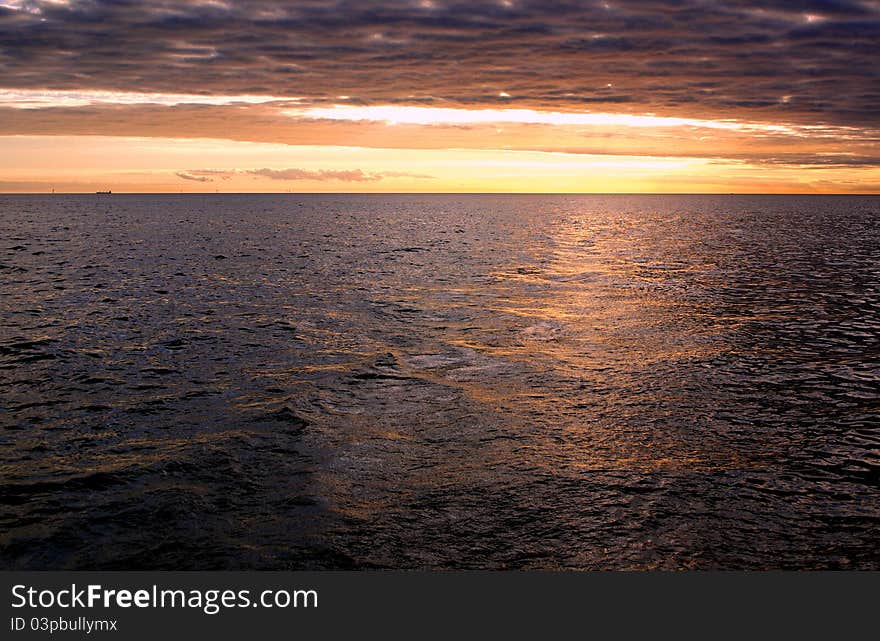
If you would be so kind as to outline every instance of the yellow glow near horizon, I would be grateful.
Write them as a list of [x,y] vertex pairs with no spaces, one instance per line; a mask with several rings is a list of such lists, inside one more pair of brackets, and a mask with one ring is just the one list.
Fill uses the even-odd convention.
[[820,168],[806,172],[794,167],[765,167],[745,162],[717,159],[627,155],[606,155],[488,149],[401,149],[237,142],[219,139],[184,139],[83,136],[0,136],[0,192],[90,191],[111,189],[115,192],[497,192],[603,193],[666,192],[743,192],[784,193],[871,192],[880,184],[880,169]]

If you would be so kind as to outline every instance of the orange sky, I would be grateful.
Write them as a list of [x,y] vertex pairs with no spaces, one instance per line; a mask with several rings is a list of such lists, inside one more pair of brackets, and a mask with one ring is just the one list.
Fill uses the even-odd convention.
[[[680,16],[647,2],[621,8],[604,3],[575,3],[554,13],[538,2],[475,3],[469,16],[443,2],[344,5],[332,2],[305,4],[295,11],[282,3],[166,2],[162,9],[80,2],[0,0],[0,61],[6,72],[0,85],[0,192],[85,192],[110,189],[119,192],[469,192],[649,192],[880,193],[879,131],[869,80],[858,65],[876,37],[877,2],[818,4],[814,12],[768,12],[747,2],[713,6],[696,4]],[[187,19],[189,32],[180,32],[168,18]],[[259,31],[267,43],[255,47],[250,36]],[[824,82],[823,73],[835,73],[837,88]],[[777,55],[776,65],[764,65],[768,50]]]

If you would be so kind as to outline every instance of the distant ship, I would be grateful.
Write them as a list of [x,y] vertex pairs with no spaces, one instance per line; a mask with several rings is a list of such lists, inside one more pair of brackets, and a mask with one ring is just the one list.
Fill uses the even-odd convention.
[[107,195],[112,194],[112,191],[108,190],[106,191],[98,191],[94,193],[99,194],[105,194]]

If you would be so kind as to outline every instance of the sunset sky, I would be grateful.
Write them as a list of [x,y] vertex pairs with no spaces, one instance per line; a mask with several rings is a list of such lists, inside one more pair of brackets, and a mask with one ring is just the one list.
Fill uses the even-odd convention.
[[880,193],[880,1],[812,0],[793,2],[712,1],[656,2],[650,0],[594,2],[501,0],[486,2],[407,1],[59,0],[0,0],[0,191],[270,192],[443,191],[586,192],[803,192]]

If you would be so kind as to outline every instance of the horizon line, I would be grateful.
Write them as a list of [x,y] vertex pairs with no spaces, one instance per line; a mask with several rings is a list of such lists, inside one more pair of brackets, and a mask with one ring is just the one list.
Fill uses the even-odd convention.
[[302,192],[280,191],[252,192],[186,191],[143,192],[115,191],[110,190],[102,192],[83,191],[79,192],[0,192],[0,196],[102,196],[125,195],[156,196],[200,195],[205,196],[234,195],[285,195],[289,196],[306,195],[407,195],[411,196],[424,195],[564,195],[576,196],[580,195],[625,196],[792,196],[880,196],[880,191],[872,192],[500,192],[478,192],[474,191],[450,192],[355,192]]

